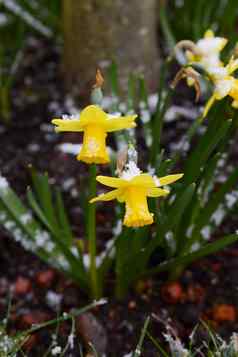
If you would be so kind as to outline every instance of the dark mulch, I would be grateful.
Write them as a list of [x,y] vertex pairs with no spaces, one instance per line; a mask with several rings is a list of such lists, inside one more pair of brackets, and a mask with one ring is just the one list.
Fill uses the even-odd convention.
[[[154,317],[151,326],[151,334],[160,340],[166,324],[170,323],[181,338],[186,341],[192,329],[200,319],[208,321],[214,329],[226,337],[238,328],[237,312],[238,288],[238,247],[234,246],[224,252],[198,262],[186,269],[179,281],[167,284],[165,274],[139,284],[130,294],[124,302],[119,302],[109,296],[108,304],[92,311],[100,326],[95,331],[96,338],[99,329],[105,329],[107,341],[107,356],[122,356],[135,348],[142,327],[146,317],[152,313]],[[2,174],[7,177],[14,188],[23,198],[27,185],[31,184],[27,167],[30,163],[40,171],[48,170],[51,182],[63,187],[63,193],[76,238],[84,239],[82,224],[83,217],[77,195],[84,186],[87,167],[77,162],[73,156],[60,153],[56,146],[63,140],[67,142],[77,142],[77,136],[70,134],[62,136],[56,135],[49,124],[53,111],[64,112],[65,106],[62,79],[60,74],[59,49],[52,48],[51,44],[31,39],[13,91],[13,113],[12,124],[8,129],[0,124],[0,165]],[[71,308],[84,306],[88,301],[77,286],[57,272],[51,269],[30,253],[26,252],[1,230],[0,273],[0,307],[1,317],[5,316],[8,302],[9,292],[13,287],[13,295],[10,319],[10,332],[14,332],[17,328],[28,328],[32,323],[36,323],[52,318],[56,315],[55,306],[51,307],[50,298],[54,292],[61,300],[61,311],[67,311]],[[42,356],[44,350],[51,340],[49,330],[44,330],[29,341],[27,356]],[[107,239],[108,230],[103,228],[103,223],[110,219],[110,208],[97,216],[102,225],[100,235],[103,240]],[[221,228],[222,233],[232,232],[236,226],[237,217],[232,217]],[[154,348],[147,340],[142,356],[156,356]],[[168,141],[174,139],[175,123],[166,126],[166,137]],[[60,340],[65,340],[69,330],[69,325],[65,324],[60,331]],[[75,181],[70,188],[64,186],[65,182],[73,177]],[[204,339],[204,331],[198,330],[198,335]],[[80,355],[76,351],[75,356]]]

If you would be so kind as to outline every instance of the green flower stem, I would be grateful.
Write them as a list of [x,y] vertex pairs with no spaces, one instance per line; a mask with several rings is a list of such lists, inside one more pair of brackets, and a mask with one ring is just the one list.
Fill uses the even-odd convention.
[[[87,234],[89,247],[90,265],[90,272],[89,270],[90,278],[91,294],[93,298],[100,298],[101,295],[99,287],[98,275],[97,271],[96,262],[96,206],[89,203],[88,210]],[[89,190],[89,199],[90,199],[96,196],[96,164],[92,164],[90,167]]]

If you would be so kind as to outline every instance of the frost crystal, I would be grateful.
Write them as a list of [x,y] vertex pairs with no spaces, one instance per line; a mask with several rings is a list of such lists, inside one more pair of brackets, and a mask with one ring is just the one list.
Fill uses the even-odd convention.
[[4,227],[8,230],[11,230],[16,227],[16,226],[15,222],[11,221],[7,221],[4,223]]
[[62,117],[63,120],[80,120],[80,114],[78,111],[78,113],[67,115],[68,114],[63,114]]
[[58,144],[58,148],[61,152],[70,154],[77,155],[80,151],[82,147],[82,145],[80,144],[64,143],[59,145]]
[[112,120],[117,118],[121,117],[121,113],[119,112],[114,112],[110,114],[108,114],[108,119]]
[[176,247],[176,242],[174,238],[174,235],[172,231],[168,231],[165,235],[165,239],[166,239],[168,245],[173,252],[175,251]]
[[193,243],[190,249],[190,252],[194,252],[200,249],[200,243],[198,242],[194,242],[196,243]]
[[231,193],[227,193],[225,197],[226,201],[226,205],[228,208],[232,208],[234,206],[238,199],[238,192],[236,191],[232,191]]
[[50,239],[50,235],[45,231],[43,231],[37,230],[35,234],[36,245],[40,248],[46,248],[44,249],[51,253],[54,248],[54,244]]
[[9,187],[9,186],[8,182],[6,178],[2,176],[0,176],[0,190],[4,191],[5,190]]
[[217,227],[222,221],[226,213],[223,207],[223,205],[219,205],[217,210],[215,211],[211,217],[211,222],[214,222]]
[[164,334],[164,336],[166,340],[169,344],[170,350],[172,354],[173,357],[188,357],[189,355],[189,351],[183,347],[182,343],[181,342],[178,338],[174,338],[169,334]]
[[142,110],[141,111],[141,119],[144,124],[148,123],[150,120],[151,116],[149,111],[145,109],[144,109]]
[[211,227],[209,226],[204,226],[201,231],[202,232],[200,232],[203,237],[205,240],[209,240],[211,235]]
[[5,26],[8,22],[8,17],[4,14],[0,14],[0,26]]
[[52,264],[57,266],[66,271],[68,271],[70,266],[69,265],[68,261],[67,261],[63,255],[56,255],[58,256],[54,257],[54,261],[52,261]]
[[118,220],[115,227],[113,228],[113,232],[114,236],[119,236],[121,234],[122,230],[122,220]]
[[20,217],[21,224],[22,222],[24,225],[32,221],[32,214],[29,212],[26,213],[21,216]]
[[48,291],[46,295],[46,301],[49,306],[53,309],[55,310],[59,310],[62,299],[63,298],[62,295],[58,294],[53,291]]
[[231,338],[231,342],[233,346],[234,351],[237,352],[238,352],[238,335],[237,333],[233,333]]
[[129,181],[135,177],[141,174],[141,170],[139,169],[134,161],[129,161],[129,162],[125,167],[124,171],[122,173],[121,178]]
[[55,346],[51,351],[52,355],[54,356],[60,354],[61,354],[62,350],[63,349],[59,346]]
[[158,94],[156,93],[149,95],[148,100],[149,107],[151,111],[154,111],[156,108],[158,101]]
[[189,226],[186,232],[186,236],[189,238],[191,238],[193,232],[194,226],[195,225],[190,225],[192,226]]
[[107,304],[108,302],[109,301],[105,298],[101,298],[101,299],[95,301],[95,303],[97,306]]
[[74,347],[74,339],[75,337],[73,333],[71,333],[68,337],[68,342],[70,349],[73,349]]
[[182,116],[192,120],[196,119],[198,115],[198,111],[193,108],[179,107],[181,106],[172,105],[167,111],[165,115],[165,121],[167,122],[171,122],[177,119]]

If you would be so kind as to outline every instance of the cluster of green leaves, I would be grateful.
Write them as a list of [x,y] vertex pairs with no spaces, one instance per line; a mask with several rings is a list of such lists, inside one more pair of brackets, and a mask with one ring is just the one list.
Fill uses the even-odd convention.
[[[125,228],[115,234],[105,250],[97,258],[97,276],[100,295],[103,295],[107,275],[113,270],[116,282],[115,287],[116,295],[122,297],[136,281],[146,276],[168,270],[172,276],[180,273],[190,263],[197,259],[220,250],[237,240],[238,234],[231,234],[212,241],[207,241],[219,232],[219,227],[223,220],[237,208],[237,189],[238,171],[236,167],[232,172],[226,172],[226,162],[222,157],[228,157],[228,149],[237,129],[237,113],[230,109],[229,102],[223,101],[211,110],[205,124],[199,116],[189,128],[182,139],[182,144],[190,145],[192,149],[188,153],[183,152],[183,148],[172,153],[169,158],[165,158],[165,151],[161,144],[166,111],[170,106],[174,91],[168,87],[167,78],[170,71],[169,63],[166,59],[162,65],[155,112],[151,112],[145,82],[141,76],[131,75],[128,82],[128,97],[124,107],[125,112],[133,110],[139,105],[139,109],[147,113],[147,121],[143,122],[139,131],[143,133],[148,152],[148,166],[153,167],[158,177],[173,173],[180,167],[184,174],[184,179],[173,185],[169,198],[160,200],[159,205],[153,200],[149,203],[154,214],[155,224],[151,227],[146,227],[139,229],[131,229]],[[87,253],[82,245],[74,238],[60,191],[50,186],[47,175],[38,174],[32,169],[33,188],[27,191],[28,209],[10,187],[0,190],[0,221],[26,249],[30,249],[47,262],[62,270],[77,282],[86,293],[90,291],[90,275],[87,262]],[[120,111],[119,75],[117,67],[114,62],[109,69],[108,73],[112,91],[112,104],[108,111]],[[129,141],[136,142],[136,133],[114,136],[118,146]],[[114,223],[117,227],[122,220],[123,211],[118,208]],[[226,176],[224,183],[218,183],[216,179],[223,171]],[[81,193],[85,207],[87,207],[87,194]],[[31,219],[25,220],[30,208],[33,213]],[[232,204],[227,203],[227,195],[232,195]],[[87,222],[91,230],[95,222]],[[205,134],[198,133],[202,125]],[[86,208],[85,221],[88,221],[88,212]],[[112,176],[114,173],[115,165],[112,165]],[[163,21],[167,19],[163,14],[164,7],[162,13]]]
[[11,90],[15,80],[17,71],[22,62],[24,50],[27,38],[32,34],[39,35],[42,37],[50,38],[60,33],[60,6],[61,2],[57,0],[47,1],[43,0],[39,1],[31,1],[21,0],[17,1],[13,0],[5,0],[0,3],[1,20],[0,23],[1,36],[0,40],[0,116],[5,123],[9,123],[11,116]]
[[[106,248],[97,258],[97,276],[100,295],[104,292],[106,279],[113,269],[115,277],[115,292],[118,297],[124,296],[128,290],[138,279],[167,270],[173,277],[182,272],[185,267],[195,260],[216,252],[236,241],[238,237],[236,233],[220,237],[214,241],[208,239],[219,234],[219,229],[223,220],[237,208],[237,191],[238,171],[236,167],[230,174],[225,170],[228,151],[237,128],[237,113],[231,110],[228,103],[220,103],[212,109],[203,128],[204,134],[197,133],[202,122],[200,117],[190,126],[183,138],[184,142],[193,146],[192,150],[185,154],[181,145],[181,150],[173,152],[168,160],[164,158],[164,150],[161,146],[161,140],[166,111],[169,107],[173,91],[167,88],[165,79],[161,78],[156,111],[152,115],[144,130],[150,137],[151,144],[148,144],[149,164],[155,168],[155,174],[159,177],[178,171],[178,166],[183,167],[184,179],[172,186],[170,196],[157,204],[155,200],[151,200],[150,207],[154,214],[155,224],[151,227],[144,227],[139,229],[125,228],[115,233]],[[23,218],[29,211],[10,187],[0,190],[0,221],[26,248],[31,250],[47,262],[62,270],[77,282],[85,292],[90,293],[90,275],[87,263],[88,257],[84,247],[74,238],[60,191],[51,187],[47,175],[38,174],[32,169],[33,188],[27,191],[28,204],[34,216],[25,222]],[[148,100],[143,80],[132,76],[129,82],[129,91],[128,106],[135,103],[135,88],[139,87],[140,98],[144,101],[143,107],[145,110]],[[116,210],[115,225],[120,225],[125,208]],[[216,177],[223,173],[226,175],[223,183],[217,182]],[[116,83],[116,68],[112,69],[112,83]],[[82,200],[87,208],[87,195],[83,194]],[[227,203],[227,195],[233,195],[231,204]],[[121,136],[117,136],[116,141],[122,141]],[[87,210],[84,218],[87,222]],[[19,239],[19,228],[22,234]],[[129,140],[125,136],[123,140]]]
[[[118,296],[124,295],[131,284],[140,277],[168,270],[172,278],[179,274],[191,262],[202,257],[217,252],[238,239],[237,233],[218,238],[216,241],[208,242],[218,231],[226,217],[237,209],[237,191],[238,171],[235,167],[232,172],[226,175],[226,165],[232,140],[236,132],[237,124],[237,113],[231,110],[227,102],[219,103],[209,116],[205,125],[201,117],[197,118],[187,131],[182,139],[181,149],[174,152],[169,159],[164,159],[164,149],[160,147],[166,111],[170,107],[173,90],[167,87],[166,79],[169,63],[165,62],[163,68],[158,91],[158,100],[156,109],[148,123],[141,125],[145,136],[150,136],[150,140],[147,145],[150,166],[155,168],[155,174],[159,177],[175,172],[179,165],[184,173],[184,178],[171,187],[170,199],[161,200],[158,207],[155,202],[151,202],[151,208],[154,212],[155,224],[153,231],[147,227],[139,229],[124,229],[117,239],[116,244],[116,256],[117,292]],[[144,83],[142,78],[131,77],[129,81],[129,96],[128,103],[135,103],[139,100],[143,104],[143,108],[149,111],[148,98]],[[115,68],[110,71],[112,87],[117,88],[116,81],[117,77]],[[185,154],[182,148],[187,144],[194,148]],[[225,183],[217,183],[217,176],[225,176]],[[201,123],[205,133],[202,135],[198,134]],[[233,203],[229,205],[229,194],[235,199]],[[151,258],[155,266],[151,267]],[[157,255],[159,259],[152,259]],[[114,91],[114,95],[118,94]]]
[[[222,339],[218,334],[214,333],[211,329],[207,324],[203,322],[195,327],[190,336],[190,340],[188,346],[184,346],[182,342],[179,338],[174,332],[170,326],[167,326],[167,331],[164,335],[165,339],[162,343],[154,338],[149,331],[149,325],[151,320],[149,316],[145,322],[143,328],[141,332],[140,340],[138,344],[137,348],[132,357],[136,357],[140,355],[143,348],[143,343],[146,337],[154,346],[158,350],[159,356],[166,357],[198,357],[202,356],[213,357],[238,357],[238,337],[237,333],[233,333],[228,342]],[[198,328],[202,328],[207,335],[207,339],[199,345],[196,343],[196,333]],[[166,341],[168,347],[166,350],[164,347]],[[136,350],[140,352],[140,354],[136,354]]]

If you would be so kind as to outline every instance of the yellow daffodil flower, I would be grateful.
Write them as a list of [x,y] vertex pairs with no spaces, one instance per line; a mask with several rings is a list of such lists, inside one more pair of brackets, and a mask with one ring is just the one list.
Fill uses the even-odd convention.
[[168,190],[160,188],[160,187],[174,182],[181,178],[183,174],[170,175],[160,178],[152,176],[148,173],[142,173],[133,161],[131,161],[126,166],[125,170],[119,178],[103,176],[97,176],[97,181],[115,189],[105,194],[102,194],[90,201],[92,203],[99,201],[108,201],[116,199],[120,202],[125,202],[126,210],[123,225],[130,227],[139,227],[153,223],[153,214],[149,212],[147,201],[147,197],[156,197],[165,196],[170,193]]
[[218,67],[222,65],[220,58],[220,53],[223,49],[227,43],[227,39],[220,37],[215,37],[213,31],[209,29],[205,32],[204,37],[194,44],[195,53],[191,51],[186,51],[186,55],[189,62],[194,62],[199,64],[208,72],[215,67]]
[[109,156],[106,147],[106,141],[107,133],[124,129],[134,128],[136,125],[135,120],[138,115],[131,115],[123,117],[110,115],[106,113],[97,105],[89,105],[81,112],[80,117],[74,117],[59,119],[53,119],[52,123],[56,125],[56,132],[84,132],[82,149],[77,157],[77,159],[85,162],[89,164],[93,163],[98,164],[109,163]]
[[206,105],[204,110],[203,117],[205,117],[213,104],[216,100],[220,100],[229,95],[233,100],[232,105],[234,108],[238,108],[238,80],[232,76],[232,73],[238,69],[238,59],[231,58],[227,66],[223,67],[215,68],[210,72],[210,77],[214,84],[214,93],[208,101]]

